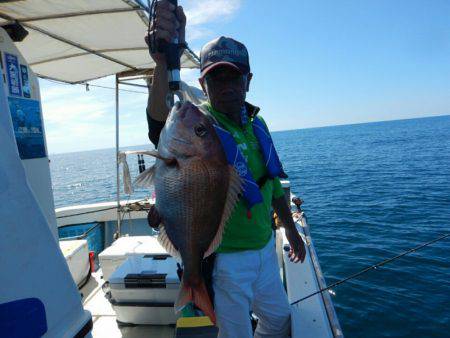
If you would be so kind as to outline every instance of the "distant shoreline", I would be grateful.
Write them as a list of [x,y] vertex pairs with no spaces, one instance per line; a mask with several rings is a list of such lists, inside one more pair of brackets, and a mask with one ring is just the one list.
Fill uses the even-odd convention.
[[[337,127],[353,126],[358,125],[372,124],[392,122],[406,121],[413,120],[430,119],[437,118],[450,117],[449,113],[442,115],[438,115],[419,117],[399,119],[362,122],[343,124],[331,125],[327,125],[323,126],[302,128],[281,130],[271,131],[273,133],[290,132],[300,130],[307,130],[324,128]],[[107,148],[99,148],[87,150],[81,150],[66,152],[50,153],[49,156],[80,153],[89,152],[111,150],[115,150],[115,147],[109,147]],[[139,147],[143,147],[154,146],[149,142],[148,144],[140,145],[122,145],[121,148]]]

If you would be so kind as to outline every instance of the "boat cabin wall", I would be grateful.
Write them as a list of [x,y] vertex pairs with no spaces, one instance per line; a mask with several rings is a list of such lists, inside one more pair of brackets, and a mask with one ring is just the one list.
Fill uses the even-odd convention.
[[[0,95],[1,112],[0,117],[0,142],[1,146],[0,167],[0,211],[2,232],[0,237],[1,261],[0,286],[0,337],[78,337],[92,323],[90,313],[83,309],[80,296],[63,255],[59,248],[35,195],[29,185],[23,165],[18,153],[14,136],[12,132],[11,119],[4,112],[7,103],[5,95]],[[3,93],[4,82],[0,80],[0,93]]]
[[58,239],[49,163],[42,112],[38,79],[6,31],[0,27],[0,63],[5,87],[0,91],[0,95],[4,96],[6,103],[5,107],[2,106],[0,112],[2,120],[10,119],[17,147],[26,175],[29,184],[43,213],[46,218],[55,239]]

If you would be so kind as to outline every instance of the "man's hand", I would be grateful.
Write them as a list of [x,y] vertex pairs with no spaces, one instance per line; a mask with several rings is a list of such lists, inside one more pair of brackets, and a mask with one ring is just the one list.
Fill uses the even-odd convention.
[[[176,9],[176,16],[174,12],[175,6],[166,0],[157,0],[155,12],[155,19],[151,21],[149,34],[145,38],[146,43],[149,45],[151,40],[157,41],[158,39],[162,39],[169,43],[177,36],[179,43],[185,43],[185,35],[186,17],[182,7],[178,6]],[[164,64],[165,62],[164,54],[156,51],[155,53],[149,53],[156,64]]]
[[294,226],[293,230],[292,228],[286,228],[285,231],[286,236],[290,244],[290,246],[289,257],[291,262],[298,263],[300,260],[303,264],[306,254],[305,245],[303,240],[298,232]]
[[283,195],[280,197],[272,200],[272,205],[278,217],[285,229],[285,233],[291,247],[289,254],[289,257],[292,262],[297,263],[300,261],[303,263],[306,253],[305,244],[302,238],[298,232],[294,223],[291,212],[285,199]]
[[[156,4],[155,17],[151,22],[149,33],[145,38],[146,43],[150,46],[150,42],[160,39],[171,42],[173,38],[178,36],[179,43],[185,43],[185,32],[186,18],[183,10],[180,5],[176,10],[176,16],[174,12],[174,7],[168,0],[158,0]],[[155,52],[150,52],[151,58],[155,61],[156,65],[153,75],[151,86],[149,86],[149,96],[147,106],[147,118],[149,122],[151,119],[162,122],[166,121],[169,111],[166,102],[167,93],[169,93],[167,67],[164,53]],[[180,48],[180,54],[184,50]]]

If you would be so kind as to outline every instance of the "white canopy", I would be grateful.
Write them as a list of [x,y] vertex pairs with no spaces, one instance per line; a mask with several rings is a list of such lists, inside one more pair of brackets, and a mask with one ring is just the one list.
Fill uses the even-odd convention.
[[[27,37],[16,45],[28,62],[34,72],[40,77],[49,78],[70,83],[78,83],[126,71],[134,71],[154,68],[155,64],[149,56],[147,46],[144,40],[148,25],[147,8],[140,1],[122,0],[29,0],[5,2],[0,3],[0,26],[15,21],[21,24],[29,33]],[[198,59],[192,51],[186,49],[181,59],[181,67],[186,68],[198,68]]]

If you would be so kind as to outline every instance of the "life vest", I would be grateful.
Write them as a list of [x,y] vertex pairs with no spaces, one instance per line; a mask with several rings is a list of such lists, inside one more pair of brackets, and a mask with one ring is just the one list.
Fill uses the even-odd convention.
[[272,179],[276,177],[287,178],[274,146],[271,136],[266,126],[259,117],[254,117],[252,122],[253,132],[258,141],[266,168],[267,168],[268,175],[260,179],[257,183],[248,167],[246,160],[239,149],[236,142],[230,132],[221,127],[218,122],[214,124],[215,129],[226,155],[227,161],[230,165],[233,165],[243,182],[243,186],[242,197],[246,200],[249,211],[253,205],[263,202],[262,196],[260,189],[268,179]]

